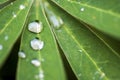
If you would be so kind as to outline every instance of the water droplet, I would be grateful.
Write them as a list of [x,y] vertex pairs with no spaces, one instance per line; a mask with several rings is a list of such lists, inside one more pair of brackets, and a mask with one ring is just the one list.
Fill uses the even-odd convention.
[[49,5],[46,1],[44,4],[45,10],[51,25],[56,29],[58,29],[64,24],[62,18],[58,16],[49,8]]
[[43,80],[44,79],[44,75],[43,71],[40,71],[38,75],[35,76],[36,80],[37,79]]
[[45,61],[42,57],[41,61],[44,62]]
[[25,6],[21,4],[19,7],[20,11],[21,10],[25,9]]
[[38,39],[33,39],[32,41],[31,39],[30,45],[31,43],[31,47],[35,50],[41,50],[43,48],[44,44],[44,42]]
[[51,15],[53,16],[50,16],[50,21],[52,25],[55,29],[59,29],[63,24],[63,20],[59,17],[54,16],[56,15]]
[[96,75],[100,73],[101,72],[97,71],[93,74]]
[[82,50],[77,50],[80,52],[82,52]]
[[101,79],[105,77],[105,73],[102,72],[100,78]]
[[7,35],[3,38],[6,40],[8,40],[8,36]]
[[77,75],[79,76],[79,77],[83,75],[81,73]]
[[38,67],[42,64],[41,63],[39,60],[35,59],[30,62],[35,66]]
[[44,78],[44,74],[40,73],[39,75],[40,79],[43,78]]
[[84,11],[84,8],[81,8],[80,11]]
[[35,33],[40,33],[42,30],[43,29],[42,22],[31,22],[28,26],[28,30]]
[[19,53],[18,51],[18,56],[21,58],[26,58],[26,54],[24,52],[20,51]]
[[17,16],[14,12],[12,13],[14,18],[18,17]]
[[9,3],[12,5],[13,5],[13,2]]
[[2,50],[3,49],[3,45],[0,44],[0,50]]

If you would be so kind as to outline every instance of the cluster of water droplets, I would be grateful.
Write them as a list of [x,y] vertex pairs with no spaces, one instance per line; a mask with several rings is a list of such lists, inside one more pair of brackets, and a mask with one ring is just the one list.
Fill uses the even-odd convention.
[[[46,12],[48,15],[49,21],[52,26],[56,29],[58,29],[63,25],[63,21],[60,17],[56,16],[53,12],[48,9],[47,10],[48,4],[45,3],[45,8]],[[43,30],[43,25],[41,21],[34,21],[28,24],[28,30],[33,33],[38,34],[42,32]],[[36,38],[33,38],[30,42],[30,46],[33,50],[38,51],[43,49],[44,47],[44,41],[41,40],[41,39],[34,37]],[[42,58],[41,60],[37,59],[32,59],[30,62],[32,65],[39,68],[41,65],[42,63],[40,62],[45,60]],[[35,78],[40,80],[44,80],[44,73],[42,69],[40,69],[39,73],[35,75]],[[27,56],[25,52],[24,51],[20,51],[18,54],[19,57],[23,59],[25,59]],[[21,10],[25,9],[25,6],[24,5],[20,5],[19,8]],[[17,16],[14,12],[13,15],[14,18]]]
[[[19,10],[21,10],[25,9],[25,5],[21,4],[20,6],[19,4]],[[14,18],[18,17],[17,16],[15,12],[12,12],[13,19]],[[5,34],[4,39],[6,42],[9,38],[9,36],[7,35],[6,36]],[[0,44],[0,51],[3,50],[3,46],[4,45]],[[13,2],[10,4],[13,5]]]
[[[26,6],[22,4],[20,5],[19,6],[19,10],[23,10],[27,7]],[[16,18],[17,16],[18,15],[14,12],[12,12],[13,18]],[[13,5],[13,3],[10,4]]]
[[[42,22],[36,21],[34,21],[28,24],[28,30],[33,33],[38,34],[42,32],[43,28]],[[30,46],[33,50],[38,51],[43,49],[44,45],[44,41],[40,40],[40,39],[35,37],[35,38],[30,41]],[[41,65],[41,61],[44,61],[44,59],[38,60],[40,59],[32,59],[30,62],[32,65],[39,68]],[[35,74],[35,79],[44,80],[44,76],[42,68],[39,73],[36,75]],[[23,59],[27,58],[26,57],[26,56],[25,52],[21,51],[18,53],[18,56]],[[23,8],[23,6],[20,7]],[[42,72],[41,73],[41,71],[42,71]]]

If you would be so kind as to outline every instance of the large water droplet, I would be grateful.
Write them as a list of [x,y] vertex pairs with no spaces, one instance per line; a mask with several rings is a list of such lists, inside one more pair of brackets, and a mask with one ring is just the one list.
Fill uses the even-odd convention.
[[42,30],[43,29],[42,22],[31,22],[28,26],[28,30],[35,33],[40,33]]
[[32,48],[32,49],[37,50],[41,50],[44,46],[44,42],[38,39],[35,39],[31,40],[30,44]]

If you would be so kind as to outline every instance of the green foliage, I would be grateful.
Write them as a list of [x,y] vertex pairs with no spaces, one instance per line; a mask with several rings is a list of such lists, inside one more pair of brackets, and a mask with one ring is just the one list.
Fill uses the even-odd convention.
[[120,40],[120,33],[119,35],[120,26],[119,28],[120,22],[119,24],[120,18],[120,11],[119,9],[120,5],[117,3],[120,3],[120,0],[113,0],[115,1],[109,0],[96,0],[98,1],[94,0],[51,0],[54,2],[64,9],[65,10],[70,14],[80,20],[81,20],[90,25],[93,27],[97,28],[97,29],[109,34],[110,35],[114,35],[112,36],[119,38]]
[[0,0],[0,4],[7,2],[9,0]]
[[[13,77],[17,80],[119,80],[120,78],[119,74],[120,70],[120,64],[119,66],[120,60],[120,22],[119,24],[120,18],[119,9],[120,5],[119,4],[120,0],[97,0],[99,1],[93,0],[17,0],[8,4],[8,5],[1,9],[0,13],[1,17],[0,18],[0,79],[5,80],[7,79],[4,77]],[[40,33],[35,33],[28,30],[28,25],[33,22],[42,23],[43,28]],[[31,41],[34,39],[40,40],[44,42],[43,48],[39,50],[34,50],[31,46]],[[15,55],[12,55],[10,53],[14,54],[18,54],[18,59],[17,63],[12,66],[18,65],[13,71],[12,69],[11,64],[17,60]],[[5,66],[9,67],[8,73],[15,73],[12,75],[6,74]],[[0,0],[0,4],[5,2],[5,0]],[[9,61],[11,57],[11,55],[13,60]],[[32,62],[33,60],[37,60],[37,62]],[[20,55],[20,52],[25,53]],[[72,76],[72,78],[68,78]],[[19,50],[16,49],[19,48]],[[69,65],[69,70],[68,68]]]
[[[65,80],[64,72],[63,69],[59,54],[59,52],[58,52],[55,40],[53,37],[53,35],[49,28],[49,26],[46,20],[44,15],[45,15],[43,11],[42,13],[43,8],[41,3],[41,7],[40,5],[40,1],[38,0],[36,0],[33,5],[30,12],[32,12],[29,15],[28,21],[26,25],[26,30],[25,28],[23,35],[22,34],[21,46],[21,50],[19,51],[24,51],[25,55],[26,53],[27,59],[23,60],[22,58],[19,59],[18,70],[18,77],[17,75],[18,80],[33,80],[35,79],[35,75],[39,75],[39,72],[44,71],[45,77],[44,79],[47,80]],[[39,34],[31,33],[29,30],[28,32],[27,25],[31,22],[35,20],[37,20],[42,22],[43,24],[43,28],[44,30]],[[36,37],[43,41],[44,41],[44,48],[40,51],[36,51],[31,48],[29,44],[32,39],[36,38]],[[40,67],[37,68],[32,65],[31,66],[31,61],[35,59],[37,59],[42,62],[41,63]],[[31,73],[28,77],[26,74],[30,73]],[[30,68],[25,68],[28,67]],[[49,37],[48,35],[49,33]],[[32,74],[31,72],[32,70]],[[50,75],[47,75],[48,74]]]

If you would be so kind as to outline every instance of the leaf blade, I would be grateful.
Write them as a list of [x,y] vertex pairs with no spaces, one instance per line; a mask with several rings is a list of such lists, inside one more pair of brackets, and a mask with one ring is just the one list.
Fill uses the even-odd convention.
[[[51,0],[54,2],[64,9],[69,13],[78,19],[83,21],[88,24],[91,25],[97,29],[102,31],[119,39],[120,37],[119,31],[120,29],[119,25],[120,25],[119,23],[120,19],[120,13],[118,7],[119,9],[119,4],[118,6],[119,0],[115,0],[114,2],[110,1],[109,0],[110,4],[105,4],[105,3],[109,2],[107,0],[101,1],[96,1],[92,0],[86,1],[82,0],[77,2],[78,1],[67,0],[61,1],[63,0]],[[111,6],[116,5],[116,7],[115,8]],[[72,5],[72,9],[71,7]],[[66,5],[67,4],[69,5]],[[104,7],[103,5],[104,4]]]
[[[9,54],[9,52],[17,39],[22,31],[23,27],[24,24],[27,16],[28,11],[29,11],[32,1],[17,1],[16,0],[15,5],[10,5],[5,8],[2,10],[1,9],[0,15],[2,15],[1,20],[0,18],[0,23],[3,23],[1,24],[0,24],[1,28],[0,26],[0,35],[1,41],[0,39],[0,44],[2,47],[2,49],[0,51],[0,58],[1,56],[0,61],[0,66],[1,68],[2,64],[6,58]],[[23,4],[27,7],[26,8],[25,10],[20,10],[19,7],[22,3]],[[15,12],[17,13],[12,14],[12,11]],[[24,14],[26,14],[26,15],[22,15]],[[22,16],[22,19],[21,17]],[[13,31],[14,30],[16,31]]]
[[[110,48],[105,45],[107,44],[105,44],[98,38],[89,30],[86,27],[76,20],[69,15],[67,14],[59,8],[58,8],[53,4],[50,5],[54,8],[51,8],[50,6],[47,8],[51,10],[48,13],[46,10],[46,14],[50,14],[51,12],[52,11],[59,15],[64,21],[64,25],[58,30],[52,27],[53,28],[58,41],[68,60],[72,68],[76,75],[79,80],[90,80],[94,79],[99,80],[99,79],[106,80],[118,80],[119,78],[119,74],[118,76],[120,66],[118,64],[120,61],[120,57],[115,54],[114,53]],[[112,60],[111,58],[110,56],[112,56]],[[115,67],[116,65],[116,69]],[[114,75],[114,79],[113,77]],[[111,71],[112,70],[114,71]]]
[[0,5],[3,3],[7,2],[9,0],[0,0]]
[[[43,75],[44,75],[43,79],[44,79],[47,80],[51,79],[56,80],[65,80],[65,77],[63,67],[61,62],[59,53],[58,52],[55,40],[53,37],[53,35],[50,29],[49,28],[48,22],[47,24],[44,14],[45,15],[43,10],[42,7],[42,2],[38,0],[36,0],[33,6],[32,7],[32,8],[29,21],[28,23],[29,23],[36,20],[41,21],[43,24],[43,30],[40,34],[36,34],[32,33],[31,32],[27,30],[27,28],[25,29],[22,40],[21,49],[22,50],[24,51],[27,57],[26,59],[23,59],[19,58],[18,68],[17,79],[20,80],[24,80],[22,79],[29,80],[42,79],[42,78],[38,77],[37,79],[35,76],[40,74],[38,73],[42,71],[43,71]],[[38,51],[33,50],[30,46],[30,41],[36,37],[40,39],[40,40],[44,41],[45,44],[42,50]],[[41,63],[41,64],[38,68],[34,66],[31,64],[31,60],[33,60],[34,59],[38,59]],[[31,76],[27,76],[24,74],[27,74],[31,72],[31,71],[33,72],[29,75]],[[22,70],[27,67],[30,67],[28,68],[24,71],[22,71]],[[56,66],[57,64],[57,68]],[[28,62],[27,60],[28,59]],[[44,60],[46,61],[43,61]]]

